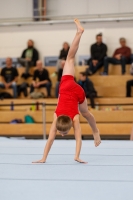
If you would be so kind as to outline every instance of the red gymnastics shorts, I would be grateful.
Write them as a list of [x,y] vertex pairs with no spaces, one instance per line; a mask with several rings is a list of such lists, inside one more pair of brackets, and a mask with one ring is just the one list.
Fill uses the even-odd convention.
[[67,115],[71,117],[73,120],[73,117],[77,114],[79,114],[78,108],[78,104],[82,104],[84,102],[85,98],[85,93],[81,86],[76,83],[73,76],[69,75],[64,75],[61,80],[59,90],[59,98],[57,107],[55,113],[58,115],[56,116],[63,115]]

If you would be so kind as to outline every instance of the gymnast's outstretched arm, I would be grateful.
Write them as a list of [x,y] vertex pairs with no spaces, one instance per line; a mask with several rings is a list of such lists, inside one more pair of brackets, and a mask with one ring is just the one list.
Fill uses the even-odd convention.
[[49,137],[45,146],[43,156],[41,160],[35,161],[31,163],[45,163],[49,152],[56,136],[57,131],[56,126],[56,117],[54,113],[54,120],[51,126],[50,133],[49,132]]
[[78,162],[86,164],[87,162],[82,161],[80,158],[80,153],[82,144],[81,133],[81,129],[79,119],[79,115],[76,115],[73,120],[74,134],[75,134],[76,146],[75,156],[74,160]]

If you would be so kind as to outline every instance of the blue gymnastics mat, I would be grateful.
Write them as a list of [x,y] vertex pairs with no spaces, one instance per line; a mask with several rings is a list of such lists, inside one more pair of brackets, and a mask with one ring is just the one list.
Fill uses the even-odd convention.
[[14,139],[0,138],[0,200],[42,200],[89,200],[133,200],[133,141],[102,141],[100,147],[96,148],[94,146],[93,141],[83,141],[81,154],[81,158],[89,163],[87,164],[81,164],[74,161],[75,144],[75,140],[55,140],[55,141],[45,164],[32,164],[31,162],[42,158],[43,149],[46,141],[42,140],[26,140]]

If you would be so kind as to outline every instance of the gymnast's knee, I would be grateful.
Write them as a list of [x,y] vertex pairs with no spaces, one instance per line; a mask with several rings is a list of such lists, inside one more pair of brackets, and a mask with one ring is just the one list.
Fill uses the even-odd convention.
[[81,112],[81,115],[85,118],[87,118],[89,113],[88,109],[86,112]]

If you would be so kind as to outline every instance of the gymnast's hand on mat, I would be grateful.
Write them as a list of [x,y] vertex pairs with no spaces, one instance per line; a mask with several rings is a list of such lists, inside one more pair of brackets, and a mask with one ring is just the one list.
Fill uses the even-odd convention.
[[77,162],[84,164],[85,164],[89,163],[81,160],[82,159],[77,158],[73,159]]
[[45,160],[43,159],[40,160],[31,162],[34,163],[45,163]]

